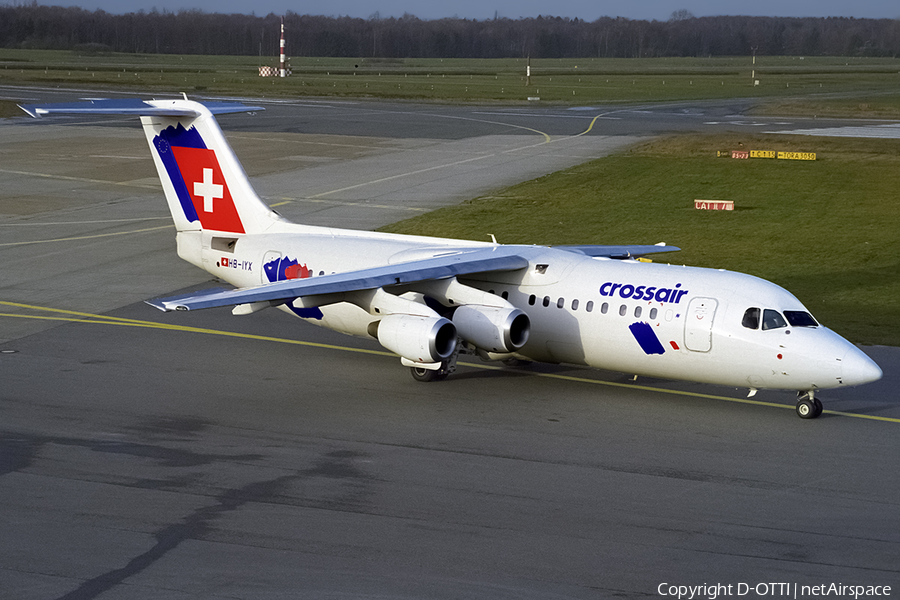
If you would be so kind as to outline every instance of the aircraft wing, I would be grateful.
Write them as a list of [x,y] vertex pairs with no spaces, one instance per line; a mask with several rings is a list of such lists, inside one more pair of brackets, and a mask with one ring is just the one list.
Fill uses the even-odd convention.
[[649,254],[679,251],[680,248],[663,244],[655,245],[576,245],[554,246],[554,248],[582,254],[593,257],[604,257],[620,259],[627,258],[640,257]]
[[523,253],[523,248],[514,246],[498,246],[463,250],[455,254],[348,272],[275,282],[255,287],[221,291],[203,292],[148,301],[150,305],[164,311],[181,310],[192,310],[260,302],[273,302],[289,300],[299,297],[357,291],[475,273],[518,270],[527,267],[529,262]]

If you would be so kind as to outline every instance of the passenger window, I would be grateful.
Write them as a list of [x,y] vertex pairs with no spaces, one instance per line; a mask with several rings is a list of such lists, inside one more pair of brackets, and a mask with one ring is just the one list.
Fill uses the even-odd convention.
[[508,299],[509,293],[508,291],[504,291],[501,293],[501,297],[504,299]]
[[642,313],[642,308],[641,306],[637,306],[635,309],[634,314],[635,318],[640,318],[640,317]]
[[559,298],[557,302],[557,308],[563,309],[562,308],[564,307],[565,303],[565,302],[564,298]]
[[649,316],[650,320],[656,320],[658,312],[657,308],[652,308],[650,311]]
[[810,314],[804,311],[784,311],[784,315],[790,325],[796,327],[816,327],[819,325]]
[[529,296],[528,304],[532,306],[535,304],[536,300],[536,296],[533,294]]
[[550,303],[550,298],[549,296],[545,296],[542,303],[544,307],[548,307]]
[[607,314],[609,306],[609,304],[605,302],[601,305],[601,313],[603,314]]
[[594,304],[593,301],[588,301],[586,305],[586,311],[588,312],[592,312]]
[[765,309],[763,313],[763,318],[762,329],[767,330],[781,328],[785,328],[787,324],[781,314],[775,310]]
[[759,328],[760,310],[761,309],[753,307],[755,308],[748,308],[745,312],[742,321],[742,325],[746,328],[753,329],[755,330]]
[[572,304],[572,310],[575,311],[578,309],[579,304],[579,300],[577,299],[573,299]]
[[627,312],[627,306],[623,304],[623,305],[620,306],[619,313],[620,316],[625,316]]

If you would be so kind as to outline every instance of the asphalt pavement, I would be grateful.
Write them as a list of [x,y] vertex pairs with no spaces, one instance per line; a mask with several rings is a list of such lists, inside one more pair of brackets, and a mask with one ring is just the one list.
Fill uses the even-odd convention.
[[[210,284],[208,275],[177,258],[168,215],[142,133],[134,120],[65,118],[37,122],[25,118],[0,121],[0,597],[13,599],[516,598],[633,598],[671,595],[671,585],[748,585],[747,598],[779,595],[757,584],[835,585],[900,586],[900,450],[899,353],[896,348],[864,347],[886,372],[880,383],[821,394],[827,413],[808,422],[794,416],[792,394],[762,391],[749,401],[745,391],[691,383],[630,378],[629,374],[553,365],[510,368],[468,359],[444,383],[420,384],[382,347],[300,322],[274,310],[236,318],[226,309],[162,314],[141,301]],[[745,117],[741,102],[643,107],[451,106],[361,101],[268,102],[264,114],[222,117],[220,123],[262,196],[293,221],[368,229],[604,155],[642,139],[670,131],[796,129],[844,124]],[[0,96],[42,101],[76,99],[81,91],[0,88]]]

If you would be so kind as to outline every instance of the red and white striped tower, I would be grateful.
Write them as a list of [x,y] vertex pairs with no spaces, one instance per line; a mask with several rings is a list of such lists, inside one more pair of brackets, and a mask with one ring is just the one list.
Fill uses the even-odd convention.
[[284,24],[284,20],[282,16],[281,21],[281,27],[280,50],[280,61],[279,76],[283,78],[286,77],[285,54]]

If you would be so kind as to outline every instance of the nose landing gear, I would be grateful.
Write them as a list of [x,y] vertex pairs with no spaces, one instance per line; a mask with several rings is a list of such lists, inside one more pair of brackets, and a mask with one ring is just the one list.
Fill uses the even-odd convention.
[[823,412],[823,407],[821,401],[814,396],[814,390],[806,392],[798,392],[798,398],[796,408],[796,412],[799,417],[805,419],[811,419],[816,418]]

